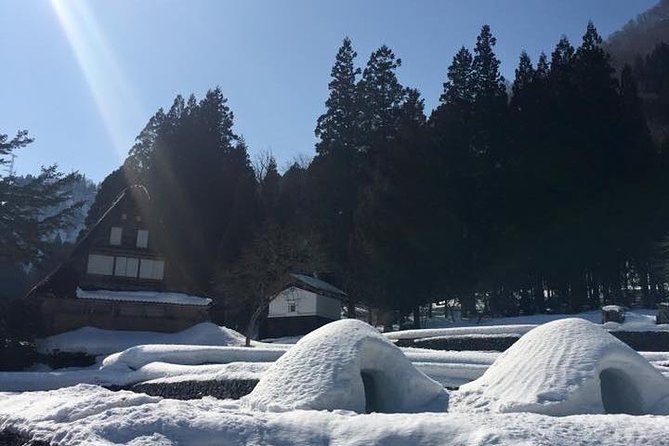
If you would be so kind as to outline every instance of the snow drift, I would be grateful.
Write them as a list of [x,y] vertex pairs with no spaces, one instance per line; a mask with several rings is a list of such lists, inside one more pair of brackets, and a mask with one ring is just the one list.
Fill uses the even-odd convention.
[[180,332],[173,333],[108,330],[91,327],[84,327],[71,331],[52,336],[37,342],[37,346],[40,352],[47,353],[60,351],[65,352],[82,352],[94,355],[108,354],[121,351],[137,345],[154,344],[229,346],[242,346],[245,342],[245,337],[232,329],[205,322],[193,326]]
[[476,410],[504,412],[532,412],[550,415],[567,415],[593,413],[669,414],[669,381],[644,358],[602,328],[582,319],[572,318],[551,322],[532,330],[500,356],[481,378],[460,387],[457,405],[464,410]]
[[299,409],[332,410],[340,409],[358,412],[415,412],[423,410],[445,410],[448,403],[448,394],[442,386],[416,369],[400,350],[369,325],[358,320],[348,319],[330,323],[304,337],[269,368],[253,391],[241,400],[245,407],[275,411],[285,411]]

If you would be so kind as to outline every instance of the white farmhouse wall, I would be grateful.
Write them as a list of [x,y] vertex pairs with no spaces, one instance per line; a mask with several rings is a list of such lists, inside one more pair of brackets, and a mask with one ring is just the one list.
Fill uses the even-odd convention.
[[[268,317],[288,317],[312,315],[316,315],[316,300],[317,296],[315,293],[294,287],[290,287],[277,295],[270,303]],[[295,301],[295,312],[290,312],[290,302]]]
[[[294,287],[290,287],[278,294],[269,304],[268,315],[269,318],[291,317],[302,316],[320,316],[336,320],[340,319],[341,311],[341,304],[339,300],[320,295],[310,291],[304,290]],[[295,311],[291,311],[291,302],[295,303]]]

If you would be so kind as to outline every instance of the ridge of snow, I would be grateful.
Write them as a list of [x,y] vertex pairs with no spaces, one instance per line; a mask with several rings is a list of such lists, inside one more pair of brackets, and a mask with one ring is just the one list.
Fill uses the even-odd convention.
[[161,362],[184,365],[223,364],[234,362],[271,362],[276,360],[285,353],[282,349],[269,349],[229,346],[162,345],[160,345],[143,345],[132,347],[122,352],[112,354],[103,360],[102,369],[109,368],[127,368],[135,370],[154,362]]
[[415,329],[384,333],[387,338],[392,340],[403,339],[412,339],[439,338],[447,336],[456,336],[458,337],[476,335],[483,336],[493,335],[504,336],[522,335],[537,327],[537,324],[516,324],[512,325],[475,326],[465,327],[442,328],[422,329]]

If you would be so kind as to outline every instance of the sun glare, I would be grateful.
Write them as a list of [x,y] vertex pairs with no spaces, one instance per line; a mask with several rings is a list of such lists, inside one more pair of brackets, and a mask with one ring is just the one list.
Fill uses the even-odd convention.
[[124,158],[131,143],[138,122],[142,122],[141,106],[131,88],[110,44],[104,34],[89,3],[76,0],[51,0],[52,7],[67,38],[110,137],[119,159]]

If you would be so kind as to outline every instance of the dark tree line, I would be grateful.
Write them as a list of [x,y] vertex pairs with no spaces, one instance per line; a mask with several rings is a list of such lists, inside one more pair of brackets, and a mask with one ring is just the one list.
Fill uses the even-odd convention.
[[631,304],[638,297],[649,307],[665,295],[667,214],[666,151],[651,137],[635,76],[655,69],[655,52],[635,67],[616,72],[592,23],[576,48],[563,36],[550,55],[542,54],[535,63],[523,52],[511,84],[501,76],[495,50],[496,40],[488,26],[483,27],[472,49],[460,48],[448,69],[438,107],[427,116],[418,90],[401,85],[396,72],[403,62],[385,45],[372,53],[364,67],[357,66],[352,41],[345,39],[336,56],[324,112],[316,122],[316,154],[309,166],[296,163],[281,174],[270,155],[251,165],[244,140],[233,132],[233,116],[220,89],[211,90],[202,100],[177,98],[168,113],[159,110],[141,132],[124,165],[104,180],[86,223],[91,224],[127,184],[139,182],[148,185],[154,208],[166,227],[171,250],[194,291],[211,295],[224,305],[229,324],[244,327],[259,302],[277,289],[281,276],[290,271],[317,272],[368,305],[408,312],[433,301],[456,298],[465,311],[502,315],[557,310],[578,311],[608,303]]

